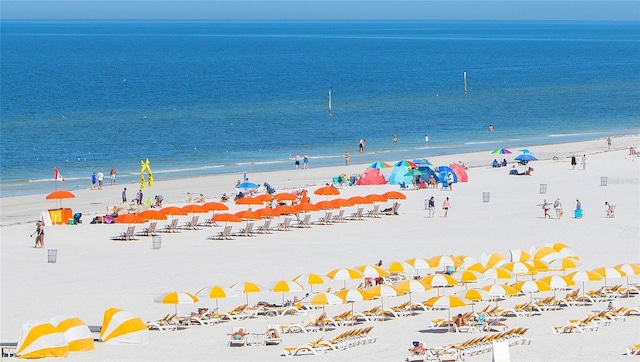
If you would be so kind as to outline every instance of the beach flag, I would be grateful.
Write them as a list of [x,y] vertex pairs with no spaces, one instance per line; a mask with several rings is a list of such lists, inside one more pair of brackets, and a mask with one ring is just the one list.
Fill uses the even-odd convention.
[[147,157],[146,162],[146,168],[148,175],[148,183],[149,187],[152,187],[153,185],[153,177],[152,172],[150,166],[150,162]]
[[59,172],[57,168],[54,168],[54,178],[56,181],[60,181],[64,182],[64,179]]
[[146,183],[144,175],[145,165],[144,161],[141,160],[141,164],[140,179],[140,188],[141,190],[145,189],[146,185]]

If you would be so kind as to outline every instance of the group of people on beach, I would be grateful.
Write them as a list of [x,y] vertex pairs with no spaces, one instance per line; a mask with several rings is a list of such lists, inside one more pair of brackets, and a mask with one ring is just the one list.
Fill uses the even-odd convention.
[[[586,170],[587,162],[586,154],[585,153],[581,159],[581,162],[580,162],[583,169],[584,170]],[[575,170],[577,164],[577,160],[574,154],[571,157],[571,165],[573,170]]]
[[[93,190],[97,189],[101,190],[103,189],[104,179],[104,174],[102,170],[101,170],[96,173],[95,171],[94,171],[91,176],[91,189]],[[110,181],[110,185],[115,185],[116,183],[116,178],[117,174],[116,169],[112,167],[110,171],[110,176],[109,174]]]
[[[435,217],[435,200],[434,196],[430,196],[432,197],[427,201],[428,214],[427,218],[431,218]],[[450,202],[449,197],[446,197],[444,201],[443,200],[442,208],[444,211],[443,217],[445,218],[448,217],[448,212],[451,207],[451,203]]]
[[[553,208],[557,217],[554,218],[558,219],[562,218],[564,214],[562,204],[559,197],[552,203],[548,202],[547,199],[544,199],[542,204],[538,205],[543,208],[543,218],[547,218],[551,219],[550,210]],[[605,212],[605,216],[611,218],[615,217],[615,210],[616,204],[606,201],[603,203],[606,207]],[[576,205],[574,211],[574,218],[582,218],[583,213],[581,201],[578,199],[576,199]]]
[[301,158],[300,154],[296,154],[294,158],[294,164],[296,169],[302,169],[300,168],[307,169],[309,168],[309,158],[308,154],[304,154],[304,156],[302,158],[302,168],[301,165]]

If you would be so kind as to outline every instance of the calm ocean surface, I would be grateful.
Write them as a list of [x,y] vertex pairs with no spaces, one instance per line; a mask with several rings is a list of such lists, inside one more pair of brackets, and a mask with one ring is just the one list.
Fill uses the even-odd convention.
[[[344,151],[350,150],[353,164],[455,153],[603,138],[609,135],[640,134],[640,23],[466,22],[1,22],[1,197],[53,191],[53,167],[57,167],[67,181],[58,188],[87,188],[92,171],[117,169],[121,182],[139,179],[140,159],[149,158],[156,181],[187,176],[293,168],[293,155],[309,153],[311,167],[342,165]],[[359,139],[366,139],[366,154],[357,154]],[[327,90],[332,92],[332,118],[328,117]],[[463,91],[463,71],[467,72],[467,96]],[[486,131],[489,123],[496,127],[492,135]],[[400,140],[394,145],[391,138],[395,132]]]

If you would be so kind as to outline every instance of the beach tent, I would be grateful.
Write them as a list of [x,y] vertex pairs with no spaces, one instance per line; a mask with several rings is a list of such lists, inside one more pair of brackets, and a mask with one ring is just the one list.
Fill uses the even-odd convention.
[[71,352],[90,351],[95,349],[92,333],[88,327],[83,321],[76,317],[64,316],[55,316],[50,319],[50,323],[55,326],[57,330],[63,334],[69,345],[69,349]]
[[115,308],[110,308],[105,311],[101,330],[100,339],[104,342],[112,341],[111,342],[127,344],[141,344],[149,342],[149,331],[143,321],[132,313]]
[[450,167],[446,166],[438,166],[438,180],[441,184],[442,183],[446,180],[448,175],[451,174],[453,175],[454,183],[458,183],[458,179],[456,174]]
[[403,182],[407,185],[411,185],[413,177],[404,175],[408,172],[408,166],[394,166],[394,167],[388,181],[389,184],[397,185],[403,183]]
[[427,166],[419,166],[418,169],[420,171],[424,173],[424,175],[420,177],[426,181],[428,180],[430,176],[433,176],[436,180],[438,179],[438,175],[437,174],[434,170]]
[[462,165],[453,163],[448,166],[453,170],[453,171],[457,177],[457,182],[468,182],[468,176],[466,171]]
[[387,182],[379,169],[375,168],[369,168],[364,171],[357,180],[356,185],[377,185],[386,184]]
[[16,353],[18,357],[32,359],[36,358],[67,357],[69,352],[69,345],[63,334],[57,330],[55,326],[47,322],[29,321],[22,325],[21,335],[16,348]]

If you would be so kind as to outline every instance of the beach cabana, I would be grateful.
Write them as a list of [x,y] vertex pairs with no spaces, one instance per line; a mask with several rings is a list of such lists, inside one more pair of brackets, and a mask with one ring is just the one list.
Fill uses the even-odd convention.
[[356,183],[356,185],[379,185],[386,184],[387,180],[384,177],[379,169],[375,168],[368,168],[361,174]]
[[57,330],[63,334],[69,345],[69,350],[73,352],[88,351],[94,350],[95,348],[92,334],[88,326],[83,321],[76,317],[66,316],[55,316],[50,319],[50,323],[55,326]]
[[55,326],[48,322],[30,321],[23,324],[19,340],[16,349],[16,355],[21,358],[33,359],[38,358],[67,357],[69,352],[69,345],[63,333],[57,330]]
[[144,321],[130,312],[121,310],[116,308],[110,308],[105,311],[101,329],[100,338],[102,342],[107,342],[125,344],[143,344],[149,342],[149,331]]
[[447,179],[448,175],[451,174],[453,175],[453,183],[457,183],[458,181],[458,177],[454,170],[452,169],[448,166],[438,166],[438,182],[440,183],[444,183]]
[[456,182],[468,182],[468,177],[467,172],[462,165],[454,163],[453,163],[449,165],[449,166],[453,171],[457,180]]
[[404,175],[408,172],[408,167],[404,166],[394,166],[393,170],[389,177],[388,183],[394,185],[398,185],[402,183],[407,185],[411,185],[413,177]]

